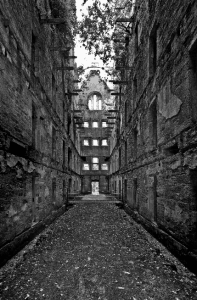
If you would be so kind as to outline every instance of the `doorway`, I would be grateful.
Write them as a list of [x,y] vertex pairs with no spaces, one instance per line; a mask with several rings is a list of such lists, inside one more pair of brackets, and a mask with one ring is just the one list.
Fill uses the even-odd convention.
[[97,181],[92,181],[91,185],[92,183],[92,195],[99,195],[99,182]]

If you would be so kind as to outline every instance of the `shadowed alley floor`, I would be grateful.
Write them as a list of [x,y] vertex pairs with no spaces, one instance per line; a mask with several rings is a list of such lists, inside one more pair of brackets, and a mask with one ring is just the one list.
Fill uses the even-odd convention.
[[183,267],[166,249],[146,232],[141,226],[137,224],[123,211],[114,204],[100,202],[98,204],[85,202],[74,206],[70,209],[21,252],[16,258],[8,263],[0,272],[0,299],[43,299],[87,300],[91,299],[100,300],[125,300],[129,299],[136,300],[169,299],[167,300],[197,299],[197,278]]

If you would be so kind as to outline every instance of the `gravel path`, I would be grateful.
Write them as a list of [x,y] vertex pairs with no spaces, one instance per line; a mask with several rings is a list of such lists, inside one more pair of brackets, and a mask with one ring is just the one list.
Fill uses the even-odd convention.
[[197,299],[197,278],[191,273],[160,244],[145,231],[141,226],[137,224],[122,210],[113,204],[81,204],[75,205],[32,242],[0,271],[0,299],[5,300],[9,299],[20,300],[26,299],[69,300],[150,300],[165,299],[170,300]]

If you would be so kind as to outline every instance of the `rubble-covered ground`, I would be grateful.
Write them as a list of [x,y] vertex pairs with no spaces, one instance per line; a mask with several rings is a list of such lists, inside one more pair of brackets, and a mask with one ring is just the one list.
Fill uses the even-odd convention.
[[179,300],[197,299],[197,277],[191,273],[158,242],[152,237],[139,225],[134,222],[130,216],[113,204],[76,204],[32,242],[20,253],[0,270],[0,299],[5,300],[9,299],[20,300],[30,299],[85,300],[93,299],[98,300],[151,300],[156,299]]

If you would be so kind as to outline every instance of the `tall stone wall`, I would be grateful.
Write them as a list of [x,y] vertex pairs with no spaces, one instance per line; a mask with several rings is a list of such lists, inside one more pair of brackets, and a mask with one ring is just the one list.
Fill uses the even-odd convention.
[[[80,149],[75,147],[74,143],[79,137],[73,138],[73,121],[70,109],[70,101],[64,93],[74,88],[74,71],[60,70],[56,68],[71,65],[66,57],[73,52],[72,40],[66,39],[65,29],[70,30],[68,25],[56,25],[49,22],[59,17],[53,1],[27,1],[23,0],[15,1],[9,1],[0,1],[0,138],[0,249],[1,263],[3,263],[47,224],[65,210],[68,192],[79,192],[81,188],[80,175],[80,158],[79,153]],[[71,7],[65,7],[62,1],[55,1],[66,12]],[[67,48],[71,46],[70,50],[66,52],[57,51],[54,47]],[[68,153],[72,153],[72,157],[68,157]]]
[[[136,1],[136,8],[134,13],[129,45],[124,48],[127,54],[125,70],[121,72],[121,80],[125,80],[129,83],[121,87],[125,95],[121,100],[120,111],[121,127],[117,142],[111,153],[110,180],[111,191],[120,194],[131,213],[169,247],[173,251],[179,255],[185,263],[197,263],[197,232],[196,157],[197,153],[196,144],[197,133],[196,128],[196,102],[197,78],[196,74],[197,58],[197,26],[196,17],[197,5],[196,1],[178,1],[174,0],[166,1]],[[115,162],[119,158],[118,164]],[[122,190],[119,189],[121,183]]]

